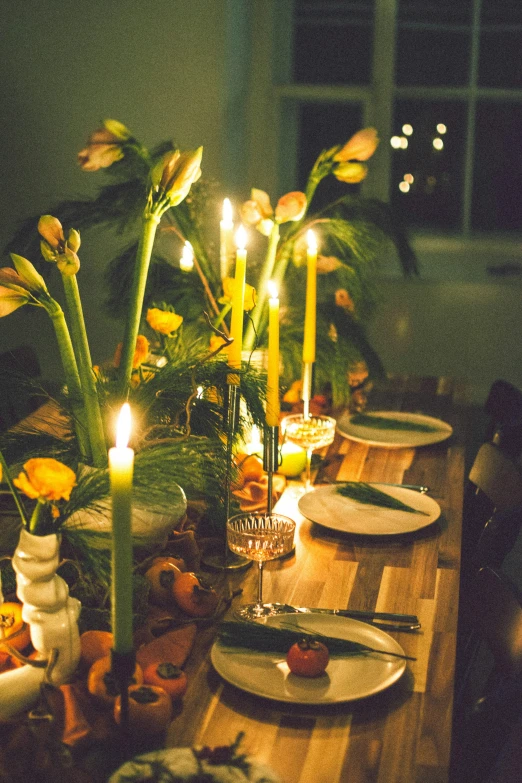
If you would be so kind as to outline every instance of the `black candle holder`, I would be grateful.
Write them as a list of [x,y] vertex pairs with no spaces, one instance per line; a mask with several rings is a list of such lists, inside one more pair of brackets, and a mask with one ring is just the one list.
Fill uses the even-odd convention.
[[271,516],[273,508],[273,473],[276,472],[279,465],[279,426],[264,425],[264,435],[263,467],[268,476],[267,494],[267,514]]
[[121,700],[120,709],[120,728],[122,739],[123,746],[129,745],[130,741],[129,718],[129,703],[128,690],[133,678],[136,662],[135,651],[121,652],[111,649],[111,674],[115,682]]

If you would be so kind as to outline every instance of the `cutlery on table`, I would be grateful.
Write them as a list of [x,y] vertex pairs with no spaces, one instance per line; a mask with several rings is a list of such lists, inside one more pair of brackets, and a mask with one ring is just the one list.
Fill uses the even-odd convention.
[[[372,483],[376,483],[382,486],[402,488],[408,489],[419,492],[421,494],[427,494],[431,489],[427,486],[422,485],[406,484],[393,483],[379,482],[369,482]],[[325,476],[318,482],[325,481],[325,483],[342,485],[343,484],[350,483],[346,480],[339,480],[331,479]]]
[[263,604],[268,608],[274,608],[280,613],[325,614],[351,618],[360,620],[385,630],[389,630],[409,632],[420,630],[421,625],[417,616],[404,614],[381,612],[376,612],[346,609],[330,609],[320,608],[298,607],[286,604]]

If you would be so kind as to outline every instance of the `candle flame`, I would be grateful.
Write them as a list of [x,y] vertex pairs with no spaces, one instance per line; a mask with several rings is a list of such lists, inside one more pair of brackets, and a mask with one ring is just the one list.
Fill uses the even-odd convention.
[[278,299],[278,290],[277,286],[273,281],[269,281],[267,284],[268,291],[271,299]]
[[251,429],[250,438],[251,438],[250,445],[253,447],[258,447],[261,443],[261,438],[260,429],[257,425],[253,425]]
[[233,214],[232,205],[229,198],[225,198],[223,201],[222,216],[223,223],[230,224],[233,222]]
[[118,418],[116,436],[116,448],[122,449],[127,447],[130,435],[131,425],[131,415],[129,403],[124,403],[122,407]]
[[184,245],[180,262],[180,268],[185,271],[189,271],[193,268],[194,264],[194,252],[191,243],[187,240]]
[[235,240],[237,249],[245,250],[246,245],[246,238],[247,240],[246,230],[242,224],[238,229],[235,236]]
[[317,240],[315,235],[313,231],[309,229],[307,232],[307,244],[309,253],[313,253],[317,251]]

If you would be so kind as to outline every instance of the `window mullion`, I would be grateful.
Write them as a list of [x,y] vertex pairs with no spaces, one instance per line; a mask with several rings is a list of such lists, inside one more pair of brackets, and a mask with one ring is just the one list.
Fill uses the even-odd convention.
[[471,230],[471,224],[473,188],[473,175],[474,157],[476,112],[478,81],[480,36],[480,21],[482,0],[474,0],[471,33],[470,73],[469,80],[469,96],[467,110],[467,126],[464,165],[464,182],[462,224],[463,234],[469,234]]

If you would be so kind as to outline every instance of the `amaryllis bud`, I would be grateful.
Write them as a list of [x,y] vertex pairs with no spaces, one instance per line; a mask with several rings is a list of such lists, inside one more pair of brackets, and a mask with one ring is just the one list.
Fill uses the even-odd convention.
[[57,250],[65,244],[65,239],[61,222],[57,218],[50,215],[44,215],[40,217],[38,224],[38,231],[53,250]]
[[73,276],[79,271],[80,265],[79,259],[76,253],[68,247],[65,247],[64,252],[56,256],[56,259],[58,268],[61,273],[67,276]]
[[197,150],[181,153],[177,151],[170,153],[163,159],[161,167],[155,166],[152,173],[152,182],[169,197],[170,205],[175,206],[182,202],[188,194],[193,183],[197,181],[201,175],[200,165],[202,157],[203,147],[199,147]]
[[353,160],[360,161],[366,161],[373,155],[379,143],[379,139],[375,128],[371,127],[360,130],[354,134],[344,146],[334,155],[333,160],[339,162],[344,162]]
[[295,191],[286,194],[279,199],[275,212],[276,220],[281,223],[292,221],[298,221],[305,215],[307,204],[306,196],[303,192]]
[[362,163],[352,162],[344,162],[338,164],[333,171],[334,176],[340,181],[353,184],[361,181],[366,177],[368,169],[366,165]]
[[70,229],[68,234],[67,241],[67,245],[73,252],[77,253],[81,243],[80,233],[75,229]]

